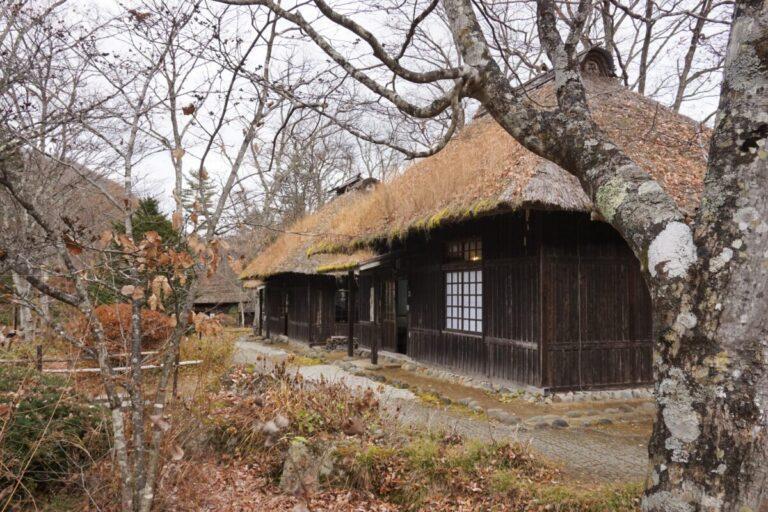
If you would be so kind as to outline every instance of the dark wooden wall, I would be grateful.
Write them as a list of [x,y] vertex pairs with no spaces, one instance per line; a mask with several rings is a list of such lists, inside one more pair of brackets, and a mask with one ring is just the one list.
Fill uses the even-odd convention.
[[[408,251],[410,255],[406,264],[411,292],[408,354],[420,360],[456,369],[462,372],[531,385],[540,385],[539,325],[539,271],[537,234],[531,219],[523,214],[509,214],[467,222],[457,226],[436,231],[422,243],[411,241]],[[459,270],[462,265],[444,263],[444,245],[451,240],[481,236],[483,247],[483,257],[480,266],[483,272],[483,334],[455,332],[445,329],[445,272],[450,269]]]
[[542,217],[542,256],[544,309],[542,313],[545,376],[544,384],[554,388],[568,388],[633,385],[652,381],[652,327],[650,298],[640,273],[639,265],[626,244],[608,224],[590,221],[586,215],[563,213],[551,213]]
[[[427,239],[409,239],[401,249],[411,291],[408,354],[418,360],[497,380],[557,389],[573,389],[644,384],[651,381],[651,304],[637,262],[624,242],[608,224],[590,221],[586,214],[530,211],[483,218],[434,231]],[[444,247],[449,240],[480,236],[483,244],[483,335],[454,332],[446,329],[445,312],[445,272],[451,267],[444,262]]]
[[[387,263],[384,267],[361,273],[358,279],[356,292],[357,312],[356,336],[363,347],[370,348],[375,340],[380,350],[396,352],[395,293],[394,271]],[[370,317],[370,310],[371,286],[373,290],[374,305],[373,312],[373,318]]]
[[283,334],[293,339],[309,342],[322,342],[334,333],[334,301],[336,286],[334,278],[329,276],[293,274],[281,274],[269,278],[266,282],[266,317],[271,335]]
[[[618,234],[608,224],[590,221],[586,214],[534,211],[524,211],[475,219],[407,239],[376,267],[359,273],[355,295],[355,335],[361,346],[370,347],[375,339],[380,350],[397,351],[396,304],[396,279],[407,278],[409,293],[407,354],[417,360],[500,381],[557,389],[629,386],[651,382],[651,303],[636,260]],[[267,281],[266,316],[272,334],[285,334],[294,339],[319,342],[333,335],[347,335],[347,322],[335,322],[334,297],[338,284],[332,276],[292,275],[275,276]],[[446,242],[469,237],[481,237],[483,248],[483,261],[466,265],[483,270],[483,333],[452,332],[446,328],[445,275],[448,270],[460,270],[464,264],[447,262],[443,256]],[[371,290],[375,301],[373,318],[369,318]],[[287,332],[284,299],[288,295]]]

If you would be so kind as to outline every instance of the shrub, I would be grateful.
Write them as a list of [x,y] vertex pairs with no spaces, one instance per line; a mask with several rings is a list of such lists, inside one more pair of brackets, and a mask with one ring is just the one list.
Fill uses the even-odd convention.
[[86,402],[84,398],[73,392],[64,379],[39,373],[29,368],[0,368],[0,460],[2,467],[0,474],[0,489],[14,488],[17,477],[21,477],[15,493],[16,498],[23,498],[23,492],[49,492],[59,487],[103,455],[108,448],[105,422],[101,409]]
[[[107,304],[96,307],[94,313],[101,323],[108,341],[110,351],[125,351],[129,345],[131,329],[131,305],[124,303],[117,304]],[[146,350],[157,348],[169,338],[173,330],[169,317],[160,312],[142,308],[141,314],[142,348]],[[94,340],[86,318],[81,316],[69,324],[69,331],[76,336],[84,338],[88,343],[92,344]]]

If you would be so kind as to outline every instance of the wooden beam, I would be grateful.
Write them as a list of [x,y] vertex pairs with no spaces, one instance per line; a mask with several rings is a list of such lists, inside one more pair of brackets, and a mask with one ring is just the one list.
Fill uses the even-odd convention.
[[378,336],[374,335],[372,338],[371,349],[371,364],[378,365],[378,349],[380,341],[383,341],[384,334],[383,309],[383,288],[381,280],[378,281],[378,293],[374,293],[375,300],[379,303],[374,305],[374,315],[378,314],[378,322],[373,323],[378,326],[379,332]]
[[348,325],[347,348],[347,353],[348,357],[354,357],[354,321],[355,323],[354,314],[354,271],[350,270],[347,276],[347,305]]
[[[43,373],[97,373],[102,370],[99,368],[79,368],[75,369],[44,369]],[[177,366],[190,366],[202,364],[203,360],[191,360],[187,361],[180,361]],[[150,369],[159,369],[165,366],[161,364],[159,365],[142,365],[141,370]],[[130,367],[115,367],[111,369],[116,372],[124,372],[130,370]]]
[[269,339],[270,337],[269,309],[268,302],[268,285],[266,282],[263,290],[264,310],[265,338]]

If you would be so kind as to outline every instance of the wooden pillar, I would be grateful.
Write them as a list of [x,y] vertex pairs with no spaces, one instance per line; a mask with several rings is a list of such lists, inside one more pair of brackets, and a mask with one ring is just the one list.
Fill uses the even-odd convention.
[[263,335],[264,313],[264,292],[265,288],[262,287],[258,292],[257,290],[258,312],[254,311],[254,314],[259,316],[253,320],[258,322],[258,335],[261,336]]
[[264,313],[265,337],[270,338],[269,310],[267,299],[268,294],[267,291],[267,287],[266,284],[263,290],[264,307],[263,305]]
[[378,349],[380,341],[383,341],[384,332],[383,317],[383,287],[381,281],[378,284],[378,293],[374,294],[377,299],[378,304],[375,305],[374,310],[374,315],[378,314],[378,321],[374,324],[378,326],[379,332],[379,336],[372,336],[371,351],[371,364],[378,365]]
[[347,277],[347,304],[348,326],[347,353],[348,357],[354,357],[354,325],[355,321],[354,314],[354,271],[350,270]]
[[307,311],[308,341],[311,346],[313,340],[313,331],[314,319],[312,299],[312,283],[311,278],[307,277]]
[[36,348],[36,367],[39,372],[42,372],[43,368],[43,350],[42,345],[37,345]]

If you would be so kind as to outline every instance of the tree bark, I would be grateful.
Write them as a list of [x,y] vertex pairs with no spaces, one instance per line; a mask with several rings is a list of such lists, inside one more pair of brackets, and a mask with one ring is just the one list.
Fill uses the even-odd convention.
[[737,2],[727,55],[716,129],[711,145],[705,192],[695,223],[695,240],[700,258],[689,290],[684,292],[679,312],[659,312],[669,323],[674,314],[673,330],[660,340],[656,357],[658,413],[649,449],[652,467],[647,494],[642,504],[645,511],[725,510],[762,512],[768,509],[768,368],[768,202],[765,198],[768,180],[768,4],[758,0]]
[[[30,307],[22,303],[18,305],[18,328],[21,332],[25,340],[32,340],[35,336],[35,327],[34,318]],[[15,272],[12,272],[12,279],[15,293],[17,297],[22,297],[26,300],[30,301],[34,300],[32,286],[26,280],[26,279]]]

